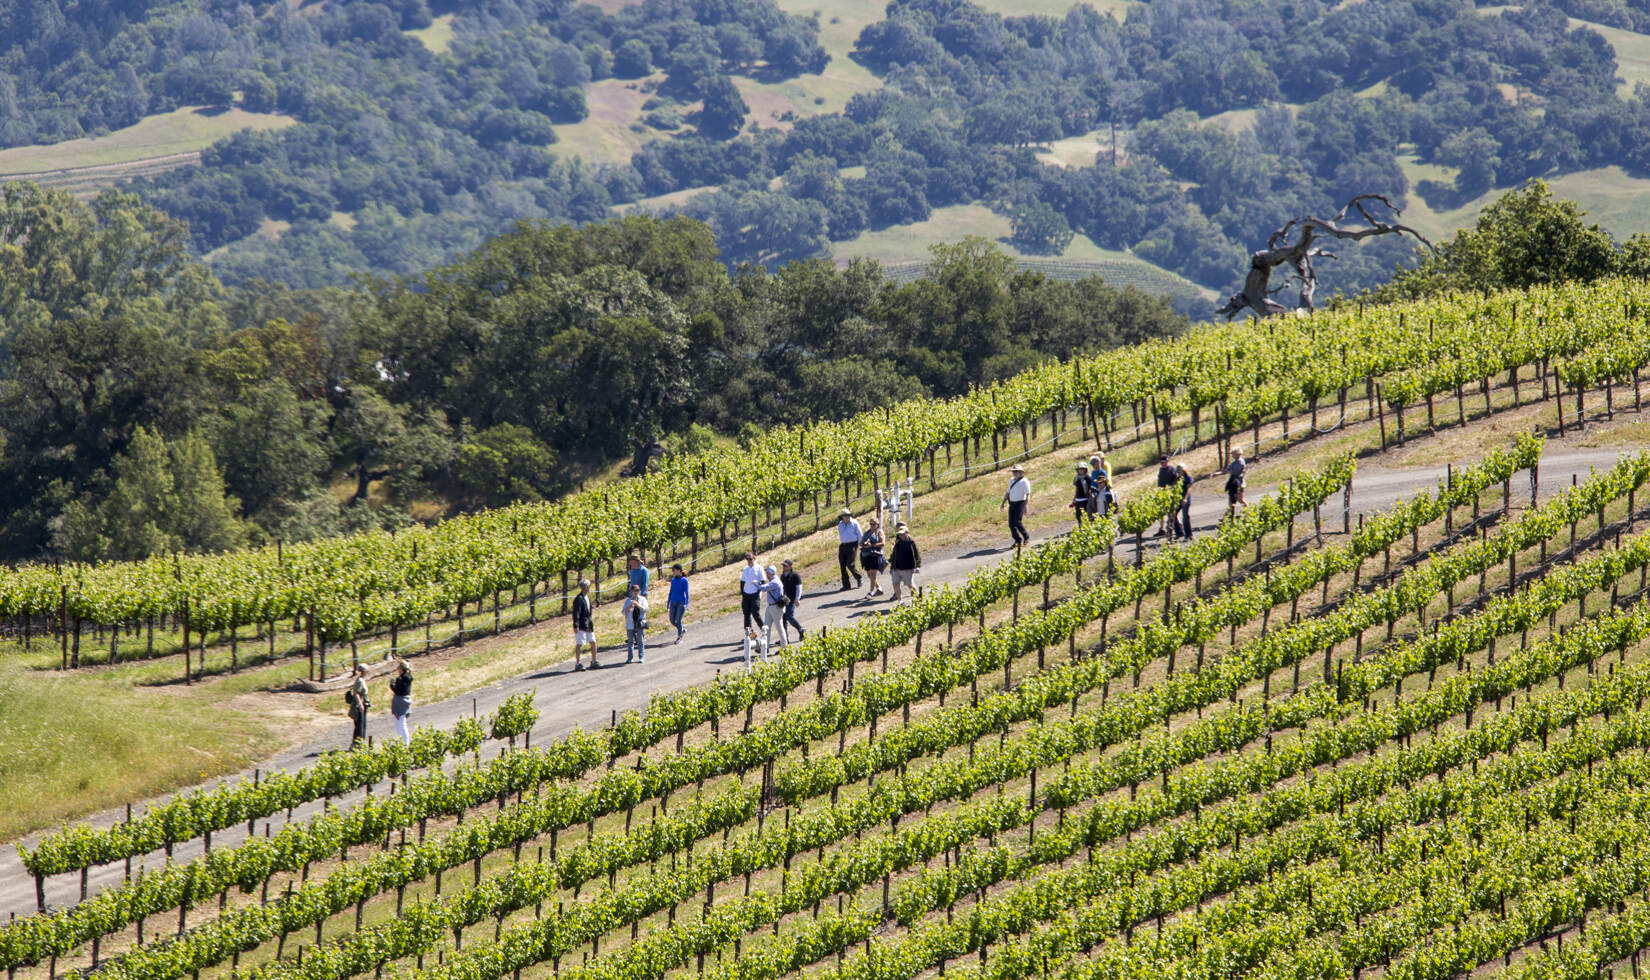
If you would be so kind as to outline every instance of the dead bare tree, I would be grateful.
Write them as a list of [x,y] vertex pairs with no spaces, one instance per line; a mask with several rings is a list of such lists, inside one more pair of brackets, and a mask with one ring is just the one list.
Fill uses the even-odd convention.
[[[1271,297],[1295,281],[1299,286],[1297,309],[1312,311],[1317,281],[1314,260],[1321,257],[1336,258],[1318,242],[1322,238],[1356,241],[1384,234],[1408,234],[1430,249],[1432,244],[1415,229],[1394,220],[1384,220],[1371,214],[1367,202],[1378,202],[1396,218],[1402,211],[1381,194],[1363,194],[1353,198],[1330,219],[1321,219],[1310,215],[1292,220],[1273,233],[1266,248],[1253,253],[1242,291],[1231,296],[1217,312],[1229,320],[1245,309],[1252,309],[1261,318],[1287,313],[1291,309]],[[1284,265],[1292,272],[1287,280],[1276,287],[1271,286],[1273,271]],[[1363,223],[1349,226],[1343,222],[1354,211]],[[1299,236],[1290,242],[1291,234]]]

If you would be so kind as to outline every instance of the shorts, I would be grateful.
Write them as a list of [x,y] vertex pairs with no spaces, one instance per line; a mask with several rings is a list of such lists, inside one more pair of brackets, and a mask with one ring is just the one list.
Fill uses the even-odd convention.
[[896,590],[902,586],[908,589],[914,588],[914,579],[915,569],[895,569],[891,572]]
[[1240,482],[1226,485],[1229,505],[1235,505],[1238,501],[1244,490],[1244,484]]
[[575,646],[592,645],[596,643],[595,633],[591,631],[578,630],[574,630]]

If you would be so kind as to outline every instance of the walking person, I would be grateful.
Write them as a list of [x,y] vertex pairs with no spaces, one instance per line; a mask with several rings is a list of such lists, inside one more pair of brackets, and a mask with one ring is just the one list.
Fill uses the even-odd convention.
[[352,732],[351,747],[364,743],[367,737],[367,719],[370,702],[366,680],[367,671],[364,665],[357,664],[354,668],[352,683],[345,697],[353,728]]
[[902,587],[910,592],[914,598],[916,594],[914,576],[921,567],[920,552],[915,541],[911,538],[908,526],[902,522],[896,526],[896,538],[891,559],[892,575],[894,590],[891,599],[895,602],[901,601]]
[[783,561],[780,581],[787,599],[787,603],[782,622],[797,629],[799,643],[805,636],[804,628],[795,615],[802,595],[802,580],[800,574],[795,571],[793,561],[787,558]]
[[1226,478],[1225,487],[1228,498],[1228,505],[1225,512],[1225,517],[1235,516],[1237,506],[1242,505],[1247,511],[1247,503],[1245,497],[1247,463],[1241,448],[1233,448],[1231,463],[1225,468]]
[[645,631],[647,623],[648,601],[641,591],[639,585],[634,583],[629,586],[629,594],[621,609],[626,628],[627,665],[632,662],[645,663]]
[[680,644],[684,634],[684,617],[689,604],[689,583],[684,567],[680,564],[673,564],[669,593],[667,597],[667,609],[670,623],[676,630],[675,644]]
[[780,648],[788,648],[788,636],[784,622],[788,601],[783,584],[779,579],[778,570],[771,565],[766,568],[767,578],[763,587],[764,613],[764,640],[770,650],[773,644],[773,636],[776,630]]
[[588,645],[590,656],[589,668],[594,669],[600,667],[597,658],[597,645],[593,619],[593,612],[590,598],[591,582],[587,579],[581,579],[578,584],[580,592],[572,601],[572,621],[575,643],[575,672],[586,669],[580,659],[583,649]]
[[1094,487],[1093,495],[1097,514],[1102,517],[1107,516],[1117,509],[1117,496],[1109,481],[1108,477],[1103,472],[1097,475],[1091,472],[1091,477]]
[[1088,462],[1079,462],[1076,466],[1076,474],[1073,480],[1074,495],[1070,505],[1074,512],[1076,524],[1080,526],[1084,519],[1090,516],[1090,503],[1093,485]]
[[1181,493],[1180,501],[1177,510],[1178,522],[1176,530],[1180,539],[1188,542],[1192,540],[1193,534],[1190,513],[1191,505],[1190,494],[1192,485],[1194,481],[1190,473],[1183,464],[1177,464],[1175,468]]
[[1025,478],[1023,466],[1016,464],[1010,470],[1011,479],[999,509],[1006,506],[1008,513],[1008,525],[1013,541],[1013,547],[1018,548],[1031,541],[1023,522],[1027,514],[1031,487],[1030,482]]
[[745,556],[745,567],[740,571],[741,594],[741,603],[744,627],[747,631],[762,625],[761,598],[761,591],[765,581],[763,570],[757,565],[754,553],[747,552]]
[[639,554],[632,552],[627,556],[628,584],[639,586],[642,595],[647,595],[651,577],[651,573],[642,560]]
[[410,715],[412,686],[413,680],[411,666],[403,659],[399,664],[396,675],[389,684],[391,695],[391,710],[397,734],[403,739],[404,744],[410,745],[410,734],[408,726],[408,719]]
[[880,572],[887,568],[887,560],[884,554],[884,540],[879,519],[870,519],[860,540],[860,563],[869,581],[870,588],[865,598],[872,598],[883,594],[878,578]]
[[[856,566],[856,560],[860,542],[863,532],[860,523],[853,518],[851,511],[845,507],[840,512],[837,528],[839,536],[838,560],[841,577],[841,591],[845,591],[852,587],[857,587],[863,584],[863,577]],[[850,586],[850,576],[854,585]]]
[[[1160,464],[1156,478],[1156,486],[1161,489],[1176,486],[1178,478],[1167,454],[1162,454],[1160,458]],[[1159,535],[1161,536],[1169,533],[1169,525],[1174,516],[1173,511],[1160,522]]]
[[1109,484],[1110,475],[1103,452],[1098,452],[1089,458],[1089,469],[1090,491],[1088,506],[1090,517],[1102,516],[1106,513],[1104,491]]

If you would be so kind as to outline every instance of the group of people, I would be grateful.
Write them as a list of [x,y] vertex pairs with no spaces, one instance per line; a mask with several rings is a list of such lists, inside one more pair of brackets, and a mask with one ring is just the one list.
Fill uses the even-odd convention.
[[743,649],[747,669],[751,668],[754,654],[765,662],[776,631],[778,646],[788,649],[789,641],[788,629],[796,628],[798,643],[805,637],[805,630],[797,617],[797,610],[803,597],[802,580],[791,559],[784,559],[781,566],[758,566],[754,553],[747,552],[740,576],[740,589],[744,631]]
[[[358,663],[353,670],[351,684],[345,695],[346,704],[352,724],[351,746],[366,742],[367,737],[367,719],[371,701],[367,681],[367,667]],[[391,699],[391,713],[397,734],[405,744],[410,744],[409,724],[413,678],[411,666],[402,659],[389,684]]]
[[[906,522],[897,523],[891,550],[886,545],[880,519],[872,517],[862,526],[848,508],[840,510],[838,560],[842,591],[869,585],[866,600],[884,595],[879,576],[888,572],[894,589],[890,600],[898,602],[906,591],[915,594],[915,575],[921,567],[921,554]],[[779,566],[758,566],[754,553],[747,553],[739,581],[745,635],[743,646],[747,670],[756,654],[765,662],[775,638],[782,649],[789,646],[788,628],[795,627],[798,643],[806,636],[796,612],[803,597],[802,580],[790,558]],[[626,632],[627,663],[645,663],[651,573],[638,554],[627,555],[627,595],[620,610]],[[1119,505],[1104,452],[1077,463],[1070,506],[1078,523],[1108,514]],[[1195,479],[1185,466],[1160,455],[1157,487],[1180,487],[1180,503],[1166,519],[1164,532],[1173,540],[1191,540],[1193,531],[1190,514],[1190,492]],[[588,647],[590,669],[600,668],[589,579],[581,579],[571,608],[576,671],[586,670],[582,656]],[[1006,508],[1013,547],[1020,548],[1031,540],[1025,525],[1032,490],[1022,465],[1015,464],[1000,506]],[[412,667],[402,660],[390,683],[391,711],[399,737],[409,743]],[[672,567],[666,605],[676,644],[681,643],[691,590],[684,566],[675,563]],[[365,741],[370,700],[365,667],[357,664],[346,700],[353,727],[352,744]],[[1228,518],[1245,500],[1247,462],[1241,449],[1234,448],[1231,460],[1224,468]]]
[[905,522],[897,523],[891,553],[887,549],[880,519],[872,516],[863,527],[848,508],[840,510],[837,528],[839,536],[838,559],[842,591],[863,586],[869,582],[866,600],[884,595],[878,576],[885,572],[889,572],[893,587],[891,601],[899,602],[905,592],[916,593],[915,576],[921,567],[920,551]]
[[[625,625],[627,658],[625,663],[645,663],[648,616],[651,606],[648,595],[652,575],[637,553],[627,555],[627,595],[621,607],[621,617]],[[572,602],[572,624],[574,632],[575,671],[586,669],[581,657],[588,646],[590,670],[600,668],[590,592],[593,585],[587,578],[578,582],[579,592]],[[685,617],[690,601],[690,586],[687,574],[682,564],[674,564],[671,569],[670,584],[666,599],[668,622],[675,631],[674,644],[679,644],[685,635]]]
[[[1100,452],[1076,464],[1072,497],[1068,506],[1073,510],[1077,523],[1110,514],[1120,503],[1112,482],[1112,474],[1104,453]],[[1157,475],[1157,487],[1180,487],[1179,505],[1166,517],[1161,531],[1172,540],[1190,541],[1193,535],[1191,516],[1191,489],[1195,479],[1183,463],[1173,462],[1168,454],[1162,454]],[[1020,548],[1031,540],[1024,523],[1031,498],[1031,485],[1022,466],[1017,464],[1010,468],[1010,479],[999,508],[1005,509],[1013,547]],[[1242,449],[1234,447],[1231,461],[1217,473],[1225,473],[1228,502],[1225,517],[1233,516],[1238,507],[1248,507],[1245,497],[1247,465]],[[852,553],[849,532],[843,529],[839,557],[843,567],[843,587],[848,588],[849,557]]]

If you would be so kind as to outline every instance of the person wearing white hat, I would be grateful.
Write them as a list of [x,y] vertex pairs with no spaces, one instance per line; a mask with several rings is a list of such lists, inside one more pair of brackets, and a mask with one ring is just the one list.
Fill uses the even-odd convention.
[[770,565],[765,568],[766,581],[762,588],[764,607],[764,631],[765,645],[771,647],[773,640],[773,634],[777,631],[779,645],[783,648],[788,646],[788,638],[783,620],[789,601],[775,566]]
[[1006,506],[1008,513],[1008,525],[1013,541],[1013,546],[1017,548],[1029,542],[1030,536],[1023,523],[1028,510],[1031,483],[1025,478],[1023,466],[1017,464],[1010,468],[1011,479],[999,509]]
[[[849,509],[844,507],[840,512],[837,528],[839,535],[838,559],[841,576],[841,590],[845,591],[852,587],[858,587],[863,584],[864,579],[856,566],[859,543],[863,535],[862,528]],[[850,575],[854,581],[850,586]]]
[[1076,523],[1080,525],[1085,518],[1089,517],[1089,507],[1090,497],[1093,491],[1093,486],[1087,462],[1077,462],[1076,467],[1076,474],[1073,480],[1074,495],[1070,505],[1074,512]]

